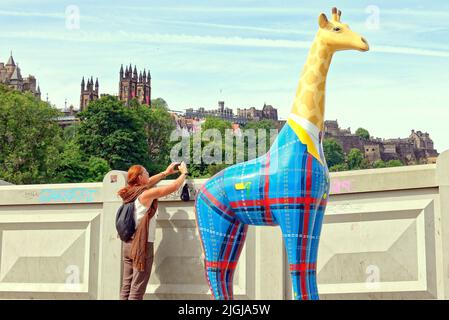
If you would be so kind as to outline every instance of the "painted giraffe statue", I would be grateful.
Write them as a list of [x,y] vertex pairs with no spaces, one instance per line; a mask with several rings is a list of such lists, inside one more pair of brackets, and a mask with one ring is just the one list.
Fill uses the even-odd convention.
[[362,51],[369,51],[369,46],[366,40],[340,21],[342,12],[333,7],[331,21],[323,13],[318,17],[319,29],[302,73],[291,112],[287,122],[266,154],[255,159],[228,167],[209,179],[198,192],[195,201],[196,218],[203,250],[206,276],[210,288],[215,299],[233,299],[233,275],[244,243],[248,225],[280,226],[285,242],[295,299],[319,299],[316,275],[316,265],[319,240],[323,218],[329,194],[329,174],[323,151],[325,91],[326,79],[333,54],[337,51],[352,49]]

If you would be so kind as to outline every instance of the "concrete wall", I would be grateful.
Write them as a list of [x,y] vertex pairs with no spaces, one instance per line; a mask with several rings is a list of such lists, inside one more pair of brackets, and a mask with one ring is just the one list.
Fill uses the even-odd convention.
[[[438,164],[336,173],[331,173],[331,195],[324,222],[319,252],[318,267],[319,291],[322,299],[449,299],[449,150],[438,157]],[[0,186],[0,299],[118,299],[121,273],[121,243],[115,232],[115,214],[120,202],[115,192],[125,184],[125,172],[111,171],[101,183],[48,185]],[[209,291],[204,276],[199,238],[194,219],[193,202],[181,202],[178,193],[160,200],[155,249],[155,260],[146,299],[210,299]],[[281,234],[279,227],[251,227],[238,266],[234,281],[236,298],[259,299],[291,299],[291,286]],[[205,180],[190,181],[192,200],[197,189]]]

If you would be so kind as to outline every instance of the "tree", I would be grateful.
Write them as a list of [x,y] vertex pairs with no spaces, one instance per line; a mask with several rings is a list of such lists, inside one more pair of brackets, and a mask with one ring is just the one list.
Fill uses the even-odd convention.
[[86,169],[86,174],[84,177],[83,182],[101,182],[106,174],[111,170],[107,161],[101,158],[91,156],[87,162],[86,164],[87,170]]
[[76,124],[73,124],[64,128],[63,131],[63,140],[66,142],[68,142],[74,139],[77,133],[77,131],[79,127],[79,123],[74,123]]
[[170,142],[170,136],[173,130],[176,128],[175,123],[167,109],[160,104],[155,103],[150,108],[146,105],[142,105],[136,108],[137,116],[143,120],[147,143],[147,150],[149,161],[149,166],[148,168],[149,172],[154,173],[164,170],[170,161],[170,150],[174,143]]
[[324,139],[323,142],[323,148],[326,160],[327,163],[329,168],[334,166],[340,164],[344,163],[345,158],[343,148],[339,142],[336,140],[331,138],[329,139]]
[[395,167],[401,166],[405,165],[401,162],[403,161],[397,160],[389,160],[388,162],[387,160],[386,167]]
[[384,168],[386,167],[386,163],[382,160],[376,160],[373,164],[373,168]]
[[356,148],[352,148],[348,154],[347,159],[347,163],[349,170],[361,169],[364,158],[364,156],[362,152],[358,149]]
[[22,93],[0,85],[0,179],[16,184],[50,183],[54,181],[59,152],[62,148],[61,130],[54,119],[61,115],[58,110],[52,107],[47,103],[38,100],[29,93]]
[[105,159],[110,167],[110,168],[120,170],[128,170],[131,165],[138,164],[147,165],[149,161],[147,155],[147,142],[143,119],[139,117],[136,110],[125,106],[117,98],[110,96],[105,96],[98,100],[91,102],[86,110],[78,114],[81,120],[76,141],[86,160],[92,156]]
[[358,128],[355,133],[355,135],[359,136],[360,137],[365,139],[369,139],[370,138],[370,134],[369,134],[368,130],[367,130],[363,128]]
[[111,170],[106,160],[92,156],[87,159],[81,152],[78,145],[76,144],[75,139],[67,142],[64,147],[64,151],[60,156],[57,172],[57,183],[69,183],[92,182],[101,182],[106,174]]
[[207,117],[204,123],[201,128],[202,128],[202,132],[209,129],[217,129],[219,130],[221,134],[223,139],[224,139],[226,129],[232,129],[232,125],[230,121],[223,120],[215,117]]
[[258,130],[260,129],[265,130],[266,139],[265,144],[267,152],[271,146],[272,141],[270,141],[270,136],[271,130],[276,129],[277,129],[275,121],[271,120],[262,120],[260,121],[250,121],[244,126],[244,130],[252,129],[255,130],[258,139],[257,140],[257,151],[259,147],[258,143],[260,138]]
[[161,108],[168,109],[168,105],[166,101],[163,99],[161,98],[151,99],[151,107],[154,108]]
[[267,119],[259,121],[250,121],[245,124],[244,129],[256,129],[254,130],[261,129],[269,130],[272,129],[276,129],[276,125],[275,121]]
[[329,168],[329,171],[332,172],[347,171],[349,170],[347,164],[345,163],[339,163],[341,164],[337,164]]

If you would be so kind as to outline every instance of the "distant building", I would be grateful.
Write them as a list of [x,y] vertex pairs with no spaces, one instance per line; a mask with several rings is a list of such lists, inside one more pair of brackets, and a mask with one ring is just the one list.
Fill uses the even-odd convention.
[[230,121],[234,121],[235,117],[232,109],[225,107],[224,102],[225,101],[219,101],[218,104],[218,108],[216,109],[208,110],[203,107],[201,107],[195,110],[191,108],[186,109],[185,116],[186,119],[192,119],[196,118],[203,119],[209,117],[216,117],[225,120]]
[[[124,70],[122,64],[119,74],[119,93],[115,97],[124,102],[128,107],[130,101],[135,98],[141,104],[151,105],[151,77],[149,69],[147,74],[146,70],[137,74],[137,69],[135,65],[133,72],[131,65]],[[79,110],[82,111],[87,107],[89,103],[109,94],[99,94],[99,82],[97,77],[94,85],[93,77],[87,80],[87,84],[85,83],[84,76],[81,83],[80,106]]]
[[68,110],[64,110],[62,115],[56,119],[57,122],[60,127],[64,129],[66,127],[80,122],[79,118],[76,116],[79,111],[74,109],[73,105],[71,105]]
[[243,109],[238,108],[237,111],[237,116],[239,117],[257,121],[268,119],[276,121],[278,121],[278,117],[277,110],[273,106],[264,104],[263,109],[259,110],[254,107]]
[[96,80],[95,85],[94,87],[93,77],[87,81],[87,85],[86,86],[84,78],[83,76],[81,84],[80,105],[80,111],[83,111],[88,105],[91,102],[99,99],[99,86],[98,77]]
[[129,102],[133,99],[136,98],[140,104],[144,104],[151,105],[151,76],[149,69],[147,75],[145,68],[142,74],[141,70],[138,75],[136,65],[133,71],[131,65],[124,70],[122,65],[120,70],[119,93],[119,99],[129,106]]
[[278,121],[277,109],[269,105],[264,104],[263,108],[260,110],[253,107],[245,109],[237,108],[237,115],[234,115],[233,110],[224,106],[224,101],[218,101],[218,109],[206,110],[205,108],[201,107],[197,109],[190,108],[186,109],[185,117],[189,119],[198,118],[215,117],[235,123],[242,125],[246,124],[249,121],[258,121],[268,119]]
[[373,138],[365,139],[351,133],[351,128],[341,129],[336,120],[325,121],[325,138],[333,138],[340,142],[345,153],[349,153],[352,148],[356,148],[362,151],[367,159],[372,163],[378,160],[388,161],[391,160],[401,160],[404,164],[425,163],[435,163],[438,153],[434,148],[433,142],[430,138],[429,134],[413,130],[408,138],[387,139]]
[[11,53],[7,63],[0,62],[0,83],[8,86],[11,88],[21,92],[29,92],[33,94],[36,98],[41,99],[41,93],[40,88],[37,84],[37,80],[34,76],[30,75],[24,78],[21,73],[21,69],[19,67],[15,62],[13,57]]

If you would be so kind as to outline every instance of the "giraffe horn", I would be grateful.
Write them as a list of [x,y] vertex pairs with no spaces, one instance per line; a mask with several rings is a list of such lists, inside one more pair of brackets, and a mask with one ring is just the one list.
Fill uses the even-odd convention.
[[334,21],[338,21],[338,9],[335,7],[333,7],[332,10],[332,16]]
[[339,10],[338,11],[338,21],[342,20],[341,19],[342,12]]

